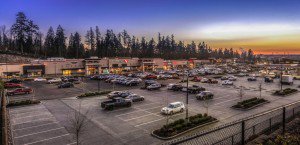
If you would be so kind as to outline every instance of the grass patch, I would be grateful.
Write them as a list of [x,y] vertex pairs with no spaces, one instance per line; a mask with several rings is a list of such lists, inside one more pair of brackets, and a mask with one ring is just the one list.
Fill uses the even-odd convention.
[[208,114],[201,115],[203,114],[198,114],[194,116],[190,116],[188,120],[184,119],[180,119],[166,125],[165,125],[161,128],[153,131],[153,134],[157,135],[157,136],[165,138],[174,136],[178,134],[188,130],[213,121],[217,120],[217,119],[207,115]]
[[107,94],[111,92],[112,91],[102,91],[98,92],[91,92],[82,94],[76,97],[81,98],[90,97],[94,96]]
[[268,102],[268,101],[262,98],[258,98],[256,97],[254,98],[248,99],[237,103],[236,105],[232,106],[233,108],[246,109],[247,109],[262,103]]
[[7,103],[7,107],[17,106],[28,105],[33,104],[37,104],[41,102],[38,100],[23,100],[21,101],[10,101],[8,105]]
[[275,91],[274,94],[275,95],[280,96],[284,96],[295,93],[295,92],[299,92],[298,91],[297,89],[287,88],[285,89],[281,90],[283,91],[279,90]]

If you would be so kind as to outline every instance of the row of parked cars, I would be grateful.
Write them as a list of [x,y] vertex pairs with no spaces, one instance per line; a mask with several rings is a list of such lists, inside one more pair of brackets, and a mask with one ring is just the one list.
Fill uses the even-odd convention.
[[111,83],[123,85],[130,86],[136,86],[142,82],[142,79],[135,77],[131,77],[120,75],[95,75],[89,78],[92,80],[103,80],[107,83]]
[[9,80],[4,82],[4,88],[9,89],[7,92],[7,95],[10,96],[17,95],[28,94],[33,93],[33,89],[32,89],[28,87],[23,86],[22,81],[23,80],[15,79],[11,79]]

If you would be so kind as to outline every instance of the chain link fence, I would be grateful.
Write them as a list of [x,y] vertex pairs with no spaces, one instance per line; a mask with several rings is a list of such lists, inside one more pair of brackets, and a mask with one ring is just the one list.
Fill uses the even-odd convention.
[[190,135],[182,137],[163,143],[164,145],[171,144],[181,144],[194,145],[198,144],[205,145],[229,145],[244,144],[248,141],[250,141],[260,135],[266,133],[270,133],[278,128],[282,128],[283,132],[285,131],[285,124],[290,121],[298,115],[300,115],[300,101],[290,104],[265,112],[240,120],[227,124],[222,125],[218,127],[207,130]]

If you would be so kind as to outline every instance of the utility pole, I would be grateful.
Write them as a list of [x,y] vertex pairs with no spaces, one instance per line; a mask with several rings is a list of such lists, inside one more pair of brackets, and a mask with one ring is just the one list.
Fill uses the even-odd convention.
[[259,84],[260,97],[261,98],[262,87],[262,83]]
[[283,67],[281,63],[281,67],[280,80],[280,87],[281,93],[283,88],[281,87],[283,87],[282,84],[282,79],[283,71]]
[[189,94],[188,90],[189,78],[189,64],[187,61],[187,85],[186,98],[186,118],[188,121],[188,95],[189,97],[188,92]]

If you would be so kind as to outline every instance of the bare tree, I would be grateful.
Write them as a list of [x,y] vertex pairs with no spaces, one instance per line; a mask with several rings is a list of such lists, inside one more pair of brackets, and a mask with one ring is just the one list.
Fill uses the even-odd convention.
[[75,141],[76,139],[76,144],[79,145],[81,144],[81,135],[85,133],[86,131],[86,129],[87,123],[89,119],[87,118],[88,110],[86,112],[82,112],[81,107],[81,100],[79,103],[78,110],[74,109],[74,111],[71,115],[73,116],[70,116],[70,131],[74,136]]
[[208,114],[208,111],[210,103],[212,99],[207,99],[209,98],[203,100],[203,105],[206,109],[206,114]]

